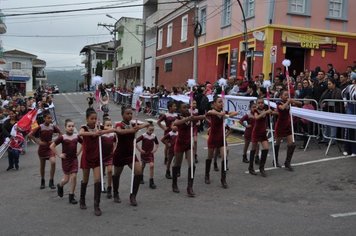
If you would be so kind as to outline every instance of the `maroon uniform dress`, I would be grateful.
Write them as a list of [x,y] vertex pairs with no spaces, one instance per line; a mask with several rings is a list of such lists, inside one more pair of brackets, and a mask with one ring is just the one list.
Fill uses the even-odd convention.
[[108,166],[113,164],[114,146],[117,140],[116,134],[112,133],[108,133],[101,136],[102,144],[103,162],[104,166]]
[[[253,128],[252,133],[251,139],[253,143],[262,142],[262,141],[266,141],[268,140],[267,135],[267,126],[266,124],[268,116],[266,114],[266,116],[259,119],[255,119],[255,124]],[[258,110],[252,115],[258,114],[259,116],[259,114],[264,111],[258,111]]]
[[276,138],[281,138],[286,137],[290,135],[292,135],[291,122],[289,106],[288,107],[288,108],[283,110],[279,109],[279,106],[285,104],[281,102],[278,102],[277,105],[278,117],[276,122],[275,131]]
[[[181,153],[187,151],[191,149],[191,121],[187,122],[177,126],[178,128],[178,134],[176,142],[174,148],[174,152],[177,153]],[[185,118],[185,117],[178,116],[177,119],[180,119],[178,120]]]
[[177,118],[179,116],[175,113],[171,113],[167,112],[169,113],[164,114],[160,117],[158,121],[160,122],[164,121],[167,128],[164,132],[164,136],[165,135],[171,131],[171,126]]
[[[84,136],[82,137],[83,141],[82,146],[81,168],[82,169],[88,169],[95,168],[100,166],[99,145],[99,137],[97,136]],[[94,132],[98,129],[92,129],[90,128],[86,125],[85,125],[80,128],[84,129],[87,132]]]
[[50,146],[52,139],[54,133],[60,133],[60,131],[58,127],[52,124],[50,124],[47,126],[44,124],[42,124],[33,131],[34,136],[39,137],[42,142],[45,142],[45,145],[39,145],[38,152],[39,158],[48,160],[49,158],[54,156],[54,153],[51,151]]
[[162,139],[162,141],[165,141],[169,143],[170,144],[169,153],[170,156],[174,156],[174,147],[177,139],[178,133],[179,132],[170,131],[169,133],[165,135]]
[[253,116],[253,114],[250,113],[246,114],[239,120],[239,122],[242,126],[245,121],[252,127],[246,127],[244,134],[244,138],[246,142],[250,142],[251,141],[252,131],[255,124],[255,120]]
[[213,149],[222,147],[224,146],[223,139],[224,118],[214,115],[209,115],[210,124],[210,128],[209,135],[207,143],[209,149]]
[[54,141],[56,145],[62,144],[62,152],[67,156],[64,158],[62,158],[62,169],[65,175],[69,175],[73,173],[77,173],[78,171],[77,145],[79,143],[77,142],[82,143],[82,138],[80,137],[76,134],[68,135],[69,134],[65,134],[60,136]]
[[[133,142],[135,137],[135,133],[129,133],[131,134],[117,135],[117,142],[118,144],[116,149],[114,153],[113,161],[113,165],[117,167],[123,167],[123,166],[132,164],[133,153],[134,147]],[[122,129],[130,129],[133,127],[130,123],[129,125],[123,122],[120,122],[116,124],[116,128],[120,127]],[[139,162],[136,156],[135,157],[135,162]]]
[[141,154],[141,160],[143,163],[147,163],[154,162],[154,155],[152,152],[153,149],[155,144],[158,145],[158,140],[155,134],[152,134],[150,135],[146,133],[145,133],[138,137],[136,141],[137,143],[141,141],[142,141],[142,150],[145,151],[145,154]]

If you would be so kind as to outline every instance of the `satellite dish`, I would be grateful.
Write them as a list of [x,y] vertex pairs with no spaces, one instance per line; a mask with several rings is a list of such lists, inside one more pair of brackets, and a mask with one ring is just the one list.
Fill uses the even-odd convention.
[[265,39],[265,34],[263,32],[259,31],[254,31],[253,34],[254,38],[258,40],[259,41],[264,41]]

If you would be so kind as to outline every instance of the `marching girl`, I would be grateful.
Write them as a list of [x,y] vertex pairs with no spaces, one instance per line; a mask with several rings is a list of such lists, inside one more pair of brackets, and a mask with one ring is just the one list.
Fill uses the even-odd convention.
[[[167,105],[168,109],[168,112],[162,115],[157,122],[158,126],[163,130],[164,130],[164,135],[165,135],[171,131],[171,127],[173,123],[177,118],[177,116],[176,112],[177,106],[175,102],[171,101],[169,101]],[[164,158],[165,156],[164,162],[166,165],[168,158],[168,152],[169,148],[166,144],[164,151]],[[165,126],[162,125],[162,121],[166,122],[165,123]]]
[[96,216],[100,216],[102,213],[100,207],[101,186],[100,173],[101,169],[100,165],[99,142],[99,136],[107,133],[114,132],[114,129],[104,130],[99,130],[97,126],[97,114],[93,108],[88,108],[86,111],[86,118],[87,124],[81,127],[79,133],[83,140],[82,147],[81,168],[83,172],[83,179],[81,183],[80,200],[80,209],[87,209],[85,199],[87,186],[89,179],[90,169],[93,169],[94,181],[94,212]]
[[172,179],[171,173],[170,169],[172,161],[174,157],[174,148],[177,138],[178,135],[177,128],[176,126],[172,126],[172,130],[161,139],[162,142],[169,147],[168,154],[168,158],[166,168],[166,173],[165,177],[168,179]]
[[[151,122],[147,128],[147,129],[146,133],[142,134],[136,141],[136,145],[137,149],[141,154],[142,171],[142,175],[141,184],[143,184],[144,183],[143,178],[143,174],[146,164],[148,164],[150,168],[150,175],[149,186],[152,190],[156,188],[153,177],[154,175],[154,154],[157,150],[159,145],[158,140],[156,136],[153,132],[154,132],[154,126]],[[141,147],[137,144],[142,141],[142,145]]]
[[265,177],[267,176],[264,169],[269,149],[269,145],[267,135],[267,125],[268,115],[273,113],[271,109],[265,110],[265,107],[263,98],[259,98],[257,101],[257,108],[253,113],[255,121],[255,124],[253,128],[251,138],[252,144],[252,148],[250,152],[249,165],[248,169],[250,174],[256,175],[253,165],[254,165],[254,159],[257,148],[259,141],[262,145],[262,148],[259,169],[262,176]]
[[[113,186],[113,194],[114,202],[119,203],[121,202],[118,191],[119,189],[120,176],[125,166],[128,165],[130,169],[134,168],[133,192],[130,196],[130,204],[133,206],[137,206],[136,198],[139,188],[140,183],[142,178],[142,167],[140,163],[136,157],[137,156],[133,157],[134,146],[133,142],[135,138],[135,134],[141,129],[148,127],[149,123],[139,124],[141,125],[132,124],[133,111],[132,111],[131,107],[127,107],[123,106],[121,112],[123,120],[116,124],[117,143],[118,143],[117,147],[114,153],[113,161],[114,169],[114,175],[112,176]],[[133,158],[134,158],[135,162],[134,166],[132,166]]]
[[[251,102],[249,106],[250,109],[239,121],[240,124],[245,127],[244,138],[245,144],[244,142],[243,156],[243,160],[241,160],[245,163],[249,163],[249,159],[247,157],[247,151],[251,141],[252,131],[255,123],[254,114],[254,113],[257,109],[257,105],[253,102]],[[259,164],[259,162],[256,163],[256,159],[259,159],[257,155],[258,155],[259,150],[258,149],[258,144],[256,148],[255,159],[255,164]]]
[[290,171],[293,171],[293,168],[291,166],[291,160],[296,146],[293,141],[293,137],[291,123],[290,108],[293,104],[293,106],[302,106],[301,102],[296,101],[292,99],[289,99],[288,90],[282,91],[280,96],[281,100],[280,102],[277,102],[277,107],[278,117],[276,122],[275,131],[276,140],[275,151],[276,167],[282,168],[278,162],[279,150],[281,141],[283,138],[287,138],[287,153],[285,161],[285,168]]
[[39,145],[38,150],[38,154],[40,161],[40,166],[41,184],[40,189],[45,189],[45,178],[44,180],[46,160],[49,160],[51,165],[50,170],[50,175],[49,186],[52,190],[56,188],[53,180],[55,172],[55,168],[56,164],[55,155],[50,148],[50,146],[52,143],[53,133],[57,133],[61,135],[61,133],[58,127],[52,124],[52,119],[51,114],[47,111],[43,111],[42,115],[44,122],[36,128],[29,133],[29,138]]
[[178,175],[179,175],[184,153],[189,166],[188,171],[188,180],[187,193],[189,197],[193,197],[196,195],[193,191],[193,182],[194,180],[191,175],[191,167],[193,170],[193,175],[195,171],[195,165],[192,168],[191,164],[191,151],[190,153],[191,147],[191,132],[191,122],[196,122],[205,119],[205,115],[195,116],[190,116],[189,108],[187,104],[181,103],[179,107],[180,113],[179,117],[174,121],[173,125],[177,127],[178,131],[178,135],[177,140],[175,144],[174,150],[175,154],[175,160],[174,165],[172,169],[172,189],[174,193],[179,193],[177,182]]
[[[227,115],[223,110],[223,99],[220,97],[215,97],[213,101],[213,109],[207,112],[206,116],[210,121],[210,130],[208,140],[207,142],[208,146],[208,158],[206,159],[205,174],[205,183],[210,185],[210,169],[212,160],[214,156],[214,149],[218,149],[221,157],[224,157],[224,139],[223,134],[224,136],[223,130],[225,127],[224,119],[235,116],[239,113],[235,112],[229,112]],[[222,160],[221,165],[221,183],[224,189],[228,187],[226,180],[226,172],[223,167],[224,167],[224,160]]]
[[56,152],[56,146],[62,143],[62,152],[59,156],[62,160],[62,168],[64,175],[61,181],[57,186],[57,190],[58,196],[62,198],[64,193],[63,190],[64,185],[70,182],[71,187],[69,193],[69,203],[74,204],[78,203],[75,198],[74,194],[76,186],[76,182],[78,169],[78,160],[77,156],[80,154],[81,150],[77,151],[77,144],[82,143],[82,139],[76,134],[74,134],[74,122],[69,119],[65,119],[65,129],[66,133],[58,137],[50,146],[51,149],[55,156],[58,156]]
[[[114,133],[106,133],[101,136],[102,146],[102,150],[103,164],[107,171],[107,182],[108,186],[106,190],[108,200],[112,198],[112,173],[113,157],[115,149],[117,145],[117,135]],[[103,122],[103,130],[113,130],[113,127],[111,119],[107,116],[105,116]]]

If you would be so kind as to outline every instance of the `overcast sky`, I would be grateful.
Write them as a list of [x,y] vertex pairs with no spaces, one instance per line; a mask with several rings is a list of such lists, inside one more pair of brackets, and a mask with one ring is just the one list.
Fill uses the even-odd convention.
[[[79,52],[85,45],[112,40],[112,37],[107,29],[97,26],[98,22],[103,23],[112,24],[116,21],[105,16],[108,13],[117,19],[123,16],[142,18],[142,7],[128,8],[104,10],[66,13],[61,14],[41,15],[37,15],[13,17],[6,17],[5,22],[7,26],[7,33],[0,36],[4,50],[10,50],[17,49],[31,53],[46,61],[48,69],[60,69],[64,68],[69,69],[74,69],[78,66],[83,66]],[[0,0],[0,8],[4,14],[51,11],[75,9],[117,5],[126,3],[126,5],[141,4],[142,0],[137,1],[133,0],[58,0]],[[86,37],[64,38],[52,38],[36,37],[32,38],[24,37],[12,37],[16,36],[65,35],[97,35],[106,34],[108,35]],[[81,5],[72,5],[41,8],[30,8],[28,7],[62,4],[74,4],[77,3],[86,3]],[[24,9],[8,9],[11,8],[19,8],[20,6]]]

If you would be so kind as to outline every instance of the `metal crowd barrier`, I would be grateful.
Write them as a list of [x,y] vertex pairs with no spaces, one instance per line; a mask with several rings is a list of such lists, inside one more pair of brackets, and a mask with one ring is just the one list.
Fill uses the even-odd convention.
[[132,99],[132,94],[123,93],[119,92],[115,92],[114,98],[114,102],[120,105],[124,105],[126,106],[130,105],[131,107]]
[[152,116],[158,116],[159,114],[159,104],[160,98],[156,95],[140,95],[139,97],[141,104],[141,112],[147,115]]
[[[303,145],[300,147],[303,147],[304,151],[306,151],[309,145],[312,138],[317,139],[320,137],[320,125],[304,119],[302,119],[298,117],[293,117],[294,131],[294,135],[302,137]],[[318,102],[314,99],[293,99],[302,103],[302,107],[306,109],[310,109],[319,110],[319,106]],[[280,98],[271,98],[270,101],[277,102],[281,100]],[[272,121],[273,127],[274,127],[276,119],[277,118],[273,117],[274,121],[273,123]]]
[[[349,154],[356,153],[356,128],[354,129],[345,128],[322,125],[322,135],[325,140],[328,144],[328,146],[325,155],[329,153],[330,146],[336,144],[341,152],[342,152],[341,148],[338,142],[344,142],[344,152],[347,152]],[[320,104],[322,111],[334,113],[339,113],[346,114],[355,115],[355,121],[356,119],[356,100],[349,100],[327,99],[323,99]]]

